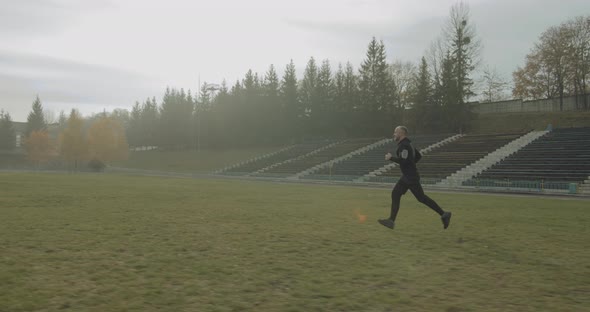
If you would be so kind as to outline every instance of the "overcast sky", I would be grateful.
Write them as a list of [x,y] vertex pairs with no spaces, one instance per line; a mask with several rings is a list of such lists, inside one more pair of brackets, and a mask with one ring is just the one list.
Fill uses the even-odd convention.
[[[220,83],[224,78],[231,86],[250,69],[263,75],[273,63],[281,76],[287,63],[292,59],[300,76],[312,55],[317,61],[329,59],[333,67],[350,60],[356,70],[364,59],[368,43],[373,36],[384,41],[389,62],[395,60],[418,62],[433,40],[439,36],[454,0],[209,0],[171,0],[163,1],[141,0],[17,0],[0,0],[0,108],[10,113],[14,121],[25,121],[35,96],[39,95],[45,110],[53,111],[56,117],[62,109],[67,113],[74,107],[86,115],[116,108],[130,108],[134,103],[155,96],[159,101],[167,86],[188,89],[195,93],[199,82]],[[511,80],[511,71],[524,63],[524,58],[543,31],[572,17],[590,14],[590,0],[473,0],[467,1],[477,33],[483,45],[482,64],[495,67],[506,80]]]

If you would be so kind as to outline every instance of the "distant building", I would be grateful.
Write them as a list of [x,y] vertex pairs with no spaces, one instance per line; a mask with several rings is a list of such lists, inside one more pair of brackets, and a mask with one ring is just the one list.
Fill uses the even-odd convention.
[[25,122],[13,122],[13,126],[15,131],[16,137],[16,148],[19,149],[21,148],[24,141],[26,131],[27,123]]
[[[27,122],[13,122],[13,124],[16,136],[16,149],[22,149],[23,147],[24,141],[26,137]],[[58,139],[59,131],[59,124],[48,124],[49,135],[50,139],[55,141]]]

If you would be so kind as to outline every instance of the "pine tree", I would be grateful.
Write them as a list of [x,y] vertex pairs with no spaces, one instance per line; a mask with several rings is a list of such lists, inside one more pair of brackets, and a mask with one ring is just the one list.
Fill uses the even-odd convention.
[[16,132],[10,115],[8,112],[0,111],[0,150],[9,150],[7,151],[13,150],[16,146]]
[[299,121],[303,118],[304,108],[299,100],[297,84],[298,84],[295,66],[292,59],[288,65],[287,65],[281,82],[280,93],[282,103],[286,121],[287,134],[292,137],[298,137]]
[[266,123],[269,119],[265,119],[264,122],[260,122],[260,116],[264,116],[265,106],[262,97],[263,91],[261,82],[258,73],[253,73],[250,68],[246,74],[244,79],[242,81],[243,89],[241,103],[240,111],[242,116],[242,142],[250,144],[255,144],[260,141],[261,137],[265,135],[266,129]]
[[450,119],[457,124],[450,124],[451,128],[460,131],[464,131],[468,126],[471,117],[470,108],[467,103],[470,98],[476,94],[472,91],[473,82],[469,75],[475,68],[480,56],[480,42],[476,35],[474,27],[470,20],[469,6],[465,2],[461,2],[451,7],[449,19],[445,31],[448,46],[450,46],[446,60],[452,64],[446,67],[452,67],[452,75],[457,85],[453,87],[455,94],[448,94],[447,103],[454,106],[447,110],[447,114],[453,114],[453,116],[449,115]]
[[344,94],[345,90],[344,86],[345,80],[345,76],[343,67],[341,63],[339,63],[338,68],[336,72],[332,81],[332,89],[334,93],[333,97],[334,103],[334,112],[342,112],[346,111],[346,107],[344,106],[345,102],[345,96]]
[[128,142],[131,147],[138,147],[142,145],[141,139],[142,135],[141,128],[141,119],[142,107],[140,103],[136,101],[132,109],[130,116],[129,126],[127,130],[127,134]]
[[[163,98],[161,109],[160,128],[160,145],[170,148],[181,149],[187,149],[191,144],[192,138],[191,134],[192,122],[192,117],[194,104],[188,101],[186,93],[183,89],[178,90],[167,88]],[[207,103],[206,107],[209,107],[209,103]]]
[[333,89],[333,79],[331,71],[331,67],[328,59],[323,61],[318,74],[318,79],[317,90],[319,105],[319,110],[325,112],[333,112],[335,109],[333,105],[334,90]]
[[315,60],[312,56],[307,64],[305,69],[303,78],[301,82],[300,94],[301,102],[305,109],[306,115],[310,116],[309,115],[319,111],[318,83],[318,68],[316,64]]
[[176,146],[177,142],[175,136],[177,130],[175,126],[178,123],[175,119],[175,115],[174,94],[176,91],[167,87],[165,92],[163,96],[162,103],[160,109],[160,119],[158,135],[159,137],[159,146],[163,148],[172,148]]
[[461,94],[459,89],[459,85],[457,81],[455,66],[456,65],[451,56],[447,53],[447,57],[443,60],[442,64],[440,81],[440,85],[438,85],[436,91],[440,101],[443,113],[444,121],[448,130],[460,132],[460,131],[464,130],[463,125],[464,123],[461,112],[463,105],[461,101]]
[[45,119],[41,102],[38,95],[32,105],[32,110],[29,114],[27,120],[26,137],[28,137],[32,131],[43,131],[47,130],[47,125]]
[[[264,143],[278,142],[283,140],[285,135],[284,127],[285,119],[282,113],[281,105],[279,95],[279,79],[273,65],[271,64],[264,78],[263,85],[263,97],[260,103],[263,103],[263,107],[260,113],[264,116],[268,116],[270,118],[260,119],[265,121],[262,124],[264,132],[266,129],[266,135],[261,135],[260,138],[267,140]],[[275,129],[273,131],[268,132],[268,129]]]
[[453,63],[454,71],[454,75],[457,81],[457,89],[460,103],[465,103],[475,94],[472,90],[473,82],[469,75],[474,69],[474,59],[479,51],[478,41],[474,38],[475,34],[473,27],[469,22],[469,11],[467,5],[463,3],[460,3],[452,7],[451,14],[447,31],[448,40],[450,41],[450,59]]
[[387,68],[385,48],[382,41],[378,42],[374,36],[368,47],[366,58],[361,66],[360,73],[360,80],[359,82],[361,106],[363,111],[380,111],[389,110],[392,104],[391,93],[391,80]]
[[418,71],[415,77],[411,100],[413,104],[413,111],[415,122],[415,126],[417,131],[431,132],[439,129],[441,123],[439,106],[435,105],[433,98],[433,92],[432,83],[426,59],[422,57]]
[[344,75],[344,101],[343,106],[345,109],[345,111],[359,111],[361,105],[359,87],[359,77],[355,75],[353,65],[349,62],[347,62]]
[[263,87],[264,91],[264,95],[270,98],[274,99],[278,98],[279,94],[279,80],[277,74],[275,70],[274,65],[271,64],[265,76],[264,81]]
[[58,125],[59,131],[64,130],[67,125],[67,121],[68,119],[64,111],[62,109],[58,118]]
[[151,100],[148,98],[142,107],[140,127],[141,131],[140,141],[142,146],[158,146],[158,126],[160,122],[160,116],[157,102],[154,96]]

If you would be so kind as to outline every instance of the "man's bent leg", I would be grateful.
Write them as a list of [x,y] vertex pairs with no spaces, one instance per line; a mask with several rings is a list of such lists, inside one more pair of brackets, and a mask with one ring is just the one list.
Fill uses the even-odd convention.
[[419,183],[411,184],[409,188],[418,201],[424,204],[442,216],[444,213],[444,211],[436,202],[426,195],[425,195],[422,187],[420,183],[418,182]]

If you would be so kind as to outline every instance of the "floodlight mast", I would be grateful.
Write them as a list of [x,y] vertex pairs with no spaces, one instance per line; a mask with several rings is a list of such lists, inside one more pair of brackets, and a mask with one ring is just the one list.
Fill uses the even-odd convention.
[[[197,152],[200,152],[200,135],[201,137],[200,124],[199,120],[200,118],[200,114],[201,113],[197,112],[196,120],[197,128]],[[221,88],[219,84],[209,83],[205,83],[203,87],[204,87],[204,90],[213,92],[211,94],[213,95],[215,91],[219,91]],[[198,98],[197,96],[197,100],[198,102]]]

